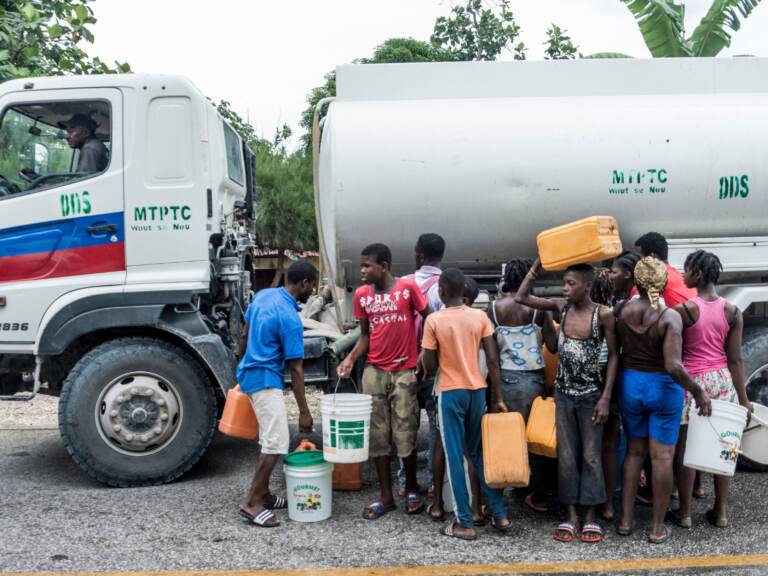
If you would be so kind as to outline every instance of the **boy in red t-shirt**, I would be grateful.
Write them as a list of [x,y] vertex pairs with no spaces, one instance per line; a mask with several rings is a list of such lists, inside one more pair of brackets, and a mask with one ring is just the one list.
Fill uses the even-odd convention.
[[360,321],[361,336],[350,353],[338,367],[338,376],[344,378],[349,376],[357,359],[367,352],[367,361],[362,380],[363,393],[373,396],[370,434],[369,453],[374,460],[380,484],[381,498],[365,507],[362,517],[373,520],[396,508],[392,491],[390,452],[390,442],[394,443],[398,457],[403,459],[406,476],[406,513],[417,514],[424,510],[424,501],[418,490],[416,475],[416,445],[419,411],[415,370],[419,353],[414,315],[419,312],[424,318],[431,311],[420,289],[413,280],[393,277],[390,270],[392,258],[390,249],[382,244],[370,244],[361,253],[361,272],[364,285],[357,289],[354,298],[355,317]]

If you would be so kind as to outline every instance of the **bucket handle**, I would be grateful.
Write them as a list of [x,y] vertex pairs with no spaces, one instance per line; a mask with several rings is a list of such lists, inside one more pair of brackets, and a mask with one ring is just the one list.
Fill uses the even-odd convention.
[[355,380],[350,377],[343,378],[338,376],[336,384],[334,388],[332,403],[333,408],[335,411],[335,403],[337,391],[340,383],[343,379],[348,379],[352,381],[356,393],[360,393]]

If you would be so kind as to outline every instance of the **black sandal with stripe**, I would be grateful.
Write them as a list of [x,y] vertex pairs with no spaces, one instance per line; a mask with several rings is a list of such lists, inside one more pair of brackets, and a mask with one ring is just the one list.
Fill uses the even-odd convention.
[[269,503],[265,503],[265,508],[271,510],[280,510],[287,509],[288,505],[286,499],[280,496],[276,495],[272,495],[272,501]]
[[279,526],[280,522],[272,511],[272,510],[266,508],[254,516],[241,508],[239,511],[240,516],[250,524],[253,525],[264,528],[270,528]]

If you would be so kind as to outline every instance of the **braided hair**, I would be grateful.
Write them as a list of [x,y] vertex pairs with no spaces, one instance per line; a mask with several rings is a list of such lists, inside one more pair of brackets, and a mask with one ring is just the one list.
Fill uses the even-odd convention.
[[621,253],[613,262],[613,264],[630,273],[634,283],[634,269],[640,258],[639,254],[628,250]]
[[717,284],[720,274],[723,269],[720,259],[713,253],[702,250],[697,250],[687,256],[684,265],[685,270],[693,272],[699,272],[701,276],[701,280],[705,283]]
[[506,293],[512,293],[517,292],[523,281],[526,275],[533,265],[532,259],[528,258],[513,258],[505,265],[503,281],[501,290]]
[[592,301],[598,304],[610,306],[612,302],[613,292],[613,283],[610,271],[610,269],[603,267],[596,269],[595,277],[592,286],[590,297]]

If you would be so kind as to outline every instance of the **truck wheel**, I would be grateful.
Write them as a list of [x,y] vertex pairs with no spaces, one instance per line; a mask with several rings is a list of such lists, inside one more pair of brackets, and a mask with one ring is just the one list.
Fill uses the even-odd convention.
[[[768,406],[768,327],[745,328],[742,350],[747,391],[748,396],[751,401]],[[748,459],[741,455],[739,461],[744,467],[761,472],[768,472],[768,466]]]
[[199,460],[209,445],[215,431],[217,408],[214,392],[206,375],[197,363],[184,351],[164,341],[135,337],[109,341],[95,348],[78,361],[64,382],[59,402],[59,427],[65,446],[72,457],[90,476],[108,485],[124,487],[155,485],[169,482],[185,473]]

